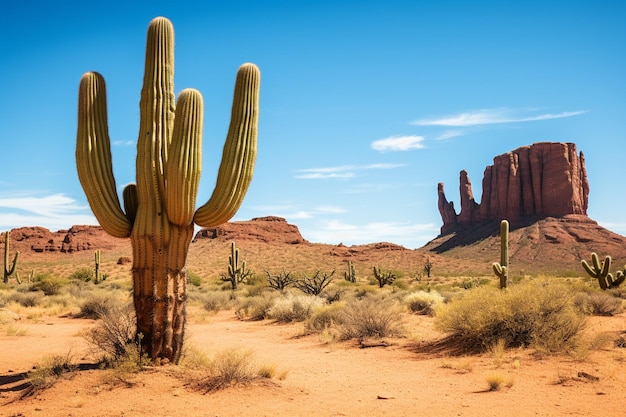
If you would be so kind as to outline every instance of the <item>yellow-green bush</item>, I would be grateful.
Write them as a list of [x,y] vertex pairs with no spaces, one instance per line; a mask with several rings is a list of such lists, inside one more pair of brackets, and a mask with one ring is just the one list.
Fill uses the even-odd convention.
[[571,287],[557,282],[539,281],[529,281],[509,288],[503,291],[492,287],[481,287],[470,290],[437,309],[436,327],[454,336],[469,349],[485,350],[502,339],[507,347],[520,346],[531,346],[552,352],[566,351],[574,345],[585,323],[585,316],[575,303],[576,293]]

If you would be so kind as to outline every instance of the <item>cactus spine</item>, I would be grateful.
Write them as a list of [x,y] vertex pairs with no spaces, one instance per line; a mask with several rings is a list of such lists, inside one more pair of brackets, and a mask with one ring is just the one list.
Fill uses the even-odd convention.
[[4,248],[4,266],[3,271],[4,275],[3,282],[8,283],[10,277],[15,273],[17,284],[21,283],[21,281],[18,273],[16,273],[17,261],[18,261],[19,251],[16,251],[14,258],[12,263],[10,264],[9,260],[10,258],[9,254],[10,250],[10,232],[6,231],[4,234],[5,243]]
[[622,271],[617,271],[615,280],[610,272],[611,261],[611,257],[607,255],[601,263],[598,256],[595,252],[591,254],[592,260],[592,265],[589,265],[586,260],[582,260],[581,263],[586,272],[592,277],[597,279],[602,290],[616,288],[623,283],[626,277]]
[[493,269],[495,274],[499,277],[500,281],[500,289],[506,288],[508,284],[509,264],[508,248],[509,236],[509,224],[507,220],[502,220],[500,226],[501,252],[501,258],[500,263],[493,263]]
[[177,363],[182,351],[185,321],[186,279],[185,263],[195,224],[204,227],[216,226],[230,219],[238,209],[251,181],[256,157],[260,72],[254,64],[243,64],[237,73],[230,124],[214,191],[207,203],[196,210],[195,205],[201,171],[201,139],[203,124],[203,102],[200,93],[193,89],[184,89],[175,103],[174,90],[174,35],[172,23],[162,16],[151,21],[148,29],[145,68],[140,104],[140,123],[136,162],[136,182],[123,189],[124,210],[120,205],[113,173],[108,132],[105,84],[101,74],[88,71],[80,81],[76,156],[78,176],[94,215],[107,233],[120,238],[130,237],[133,251],[133,293],[137,322],[137,334],[143,334],[142,352],[155,359]]

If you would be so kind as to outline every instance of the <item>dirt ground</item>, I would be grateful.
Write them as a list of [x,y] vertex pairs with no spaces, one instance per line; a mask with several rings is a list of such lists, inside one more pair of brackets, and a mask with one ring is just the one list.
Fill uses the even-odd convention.
[[[229,349],[248,349],[257,363],[275,368],[277,377],[209,393],[200,392],[187,383],[172,366],[149,368],[142,372],[121,377],[109,370],[81,370],[64,375],[53,387],[26,398],[20,398],[27,386],[24,375],[39,361],[48,355],[70,355],[74,362],[93,362],[89,347],[81,335],[94,321],[69,317],[44,317],[34,320],[19,320],[3,325],[0,334],[2,353],[0,360],[0,415],[27,417],[82,416],[86,417],[193,416],[452,416],[625,416],[626,409],[626,349],[615,346],[613,340],[626,330],[626,313],[613,317],[593,317],[588,330],[589,336],[608,335],[603,347],[578,357],[545,355],[529,350],[512,349],[499,356],[493,353],[457,356],[446,350],[424,349],[424,343],[443,337],[432,329],[432,318],[407,314],[405,324],[409,330],[409,336],[401,339],[386,339],[390,346],[361,348],[357,342],[333,342],[318,335],[303,336],[302,324],[278,324],[267,321],[240,321],[231,310],[214,315],[189,315],[187,348],[210,355]],[[504,382],[499,390],[490,391],[487,379],[493,375],[502,377]]]

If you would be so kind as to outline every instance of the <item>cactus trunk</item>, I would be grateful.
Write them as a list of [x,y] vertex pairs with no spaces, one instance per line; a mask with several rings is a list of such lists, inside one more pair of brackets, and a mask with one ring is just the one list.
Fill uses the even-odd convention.
[[123,192],[124,210],[120,205],[113,175],[106,117],[106,104],[104,80],[98,73],[87,73],[82,77],[79,95],[79,117],[76,156],[79,178],[94,214],[105,231],[116,237],[130,237],[133,251],[133,297],[137,320],[137,338],[141,343],[141,350],[153,359],[177,363],[181,355],[185,324],[186,278],[185,264],[195,224],[206,227],[216,226],[229,220],[238,209],[251,181],[256,155],[260,74],[257,67],[252,64],[242,64],[237,75],[230,127],[225,143],[215,189],[209,201],[196,211],[195,206],[201,170],[201,138],[203,126],[203,105],[200,93],[192,89],[183,90],[176,103],[174,95],[174,33],[170,21],[160,16],[149,24],[144,79],[140,103],[140,126],[136,161],[137,183],[128,185]]
[[10,232],[7,230],[4,234],[5,239],[4,254],[3,282],[8,283],[11,276],[15,273],[18,285],[21,281],[18,274],[14,272],[16,271],[19,252],[16,252],[12,263],[10,261],[10,254],[9,256],[10,248]]
[[501,259],[500,263],[495,263],[492,265],[495,274],[499,277],[500,283],[500,289],[506,289],[508,284],[509,270],[509,257],[508,253],[509,233],[509,224],[507,220],[502,220],[500,227],[501,249]]

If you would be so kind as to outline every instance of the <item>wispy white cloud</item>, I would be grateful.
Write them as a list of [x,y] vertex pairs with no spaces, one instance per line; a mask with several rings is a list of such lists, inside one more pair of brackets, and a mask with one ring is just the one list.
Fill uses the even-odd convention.
[[432,224],[415,224],[384,222],[375,222],[363,224],[354,224],[346,223],[335,220],[325,220],[320,222],[316,222],[312,227],[308,226],[301,227],[301,232],[306,239],[312,242],[318,243],[356,245],[385,241],[399,244],[408,248],[418,248],[436,236],[439,232],[439,226]]
[[425,147],[422,142],[424,141],[424,137],[415,135],[407,135],[405,136],[392,136],[382,139],[377,140],[371,143],[372,150],[381,151],[407,151],[417,149],[421,149]]
[[76,224],[98,224],[87,205],[80,204],[75,200],[63,194],[55,194],[38,197],[22,195],[0,196],[0,230],[6,230],[18,227],[33,226],[39,226],[54,230],[64,229]]
[[379,164],[359,165],[346,165],[333,167],[311,168],[298,170],[301,174],[296,175],[296,178],[301,179],[346,179],[356,177],[358,172],[362,171],[384,169],[394,169],[400,167],[406,166],[406,164],[400,164],[378,163]]
[[255,206],[251,208],[258,212],[265,213],[262,215],[271,215],[285,218],[289,220],[306,220],[311,219],[319,215],[334,214],[341,214],[347,211],[343,208],[338,206],[324,205],[311,208],[307,210],[301,209],[295,205],[289,204],[281,204],[283,205],[261,206]]
[[137,142],[134,140],[118,140],[112,142],[113,146],[116,146],[127,147],[136,145]]
[[571,111],[556,113],[530,114],[528,111],[506,109],[484,109],[466,112],[454,115],[450,115],[437,118],[421,119],[411,122],[412,125],[425,126],[447,126],[458,127],[508,123],[538,121],[570,117],[580,115],[587,111]]
[[466,132],[462,130],[447,130],[436,137],[435,136],[435,140],[445,140],[465,135]]

